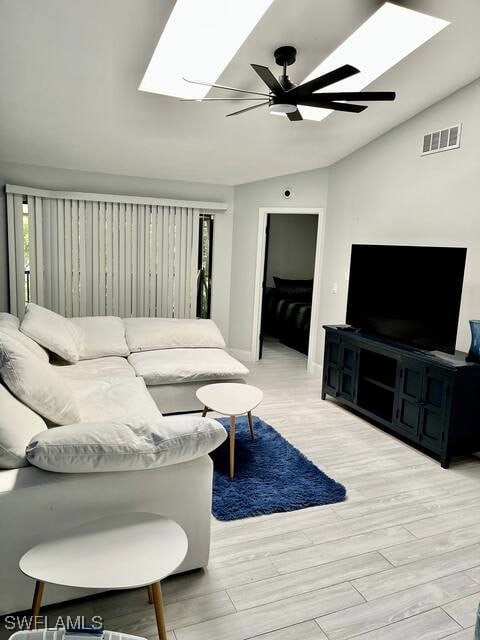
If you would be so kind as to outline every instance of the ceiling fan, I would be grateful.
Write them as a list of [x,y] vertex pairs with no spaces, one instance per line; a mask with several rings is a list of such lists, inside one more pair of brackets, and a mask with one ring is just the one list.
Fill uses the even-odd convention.
[[283,67],[283,74],[277,79],[268,67],[251,63],[252,67],[269,89],[270,93],[251,91],[215,84],[184,79],[190,83],[228,90],[259,97],[187,99],[183,101],[222,101],[226,100],[247,101],[262,101],[255,105],[227,114],[227,117],[238,115],[268,104],[270,112],[286,114],[290,121],[299,121],[304,120],[297,106],[307,106],[346,112],[359,113],[365,110],[368,106],[351,103],[353,101],[390,101],[395,99],[396,93],[391,91],[375,92],[330,92],[316,93],[317,91],[342,80],[359,73],[359,69],[347,64],[298,86],[291,81],[287,74],[287,67],[295,63],[297,51],[293,46],[283,46],[275,50],[274,55],[276,63]]

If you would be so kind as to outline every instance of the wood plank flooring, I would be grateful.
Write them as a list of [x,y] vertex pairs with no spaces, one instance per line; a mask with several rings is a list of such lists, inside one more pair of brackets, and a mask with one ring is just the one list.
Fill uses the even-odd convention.
[[[227,523],[212,521],[212,545],[209,569],[167,579],[163,586],[169,640],[349,640],[471,640],[480,593],[480,460],[472,458],[454,461],[450,470],[442,470],[437,462],[387,434],[331,401],[320,400],[320,378],[306,373],[306,357],[276,343],[266,343],[264,361],[251,365],[250,382],[264,389],[265,399],[255,414],[270,423],[324,471],[346,486],[348,497],[345,503]],[[51,608],[48,615],[102,615],[107,628],[152,638],[157,638],[153,609],[148,605],[145,590],[111,593]]]

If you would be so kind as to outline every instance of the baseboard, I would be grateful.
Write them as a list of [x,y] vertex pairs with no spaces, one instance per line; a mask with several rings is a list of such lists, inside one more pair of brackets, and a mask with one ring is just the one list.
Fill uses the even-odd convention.
[[255,360],[253,357],[251,352],[246,350],[232,349],[227,347],[227,350],[229,354],[238,359],[242,361],[248,362],[252,362]]
[[315,362],[311,362],[309,366],[309,373],[311,373],[315,375],[321,376],[323,372],[323,365],[320,363]]

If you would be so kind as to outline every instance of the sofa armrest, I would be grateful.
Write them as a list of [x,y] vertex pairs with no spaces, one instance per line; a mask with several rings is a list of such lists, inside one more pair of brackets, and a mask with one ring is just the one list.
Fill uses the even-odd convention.
[[226,431],[220,423],[213,419],[194,416],[166,416],[155,420],[138,418],[134,420],[80,423],[49,429],[38,434],[32,438],[26,450],[27,460],[33,465],[47,471],[65,473],[79,473],[125,471],[135,471],[171,465],[195,459],[208,453],[218,447],[227,437]]

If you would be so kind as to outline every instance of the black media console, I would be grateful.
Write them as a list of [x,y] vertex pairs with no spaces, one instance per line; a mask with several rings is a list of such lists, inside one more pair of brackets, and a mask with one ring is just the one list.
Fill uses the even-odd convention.
[[452,456],[467,455],[480,450],[480,365],[466,362],[465,353],[457,352],[453,355],[436,352],[422,352],[397,343],[368,336],[345,326],[324,326],[326,332],[322,392],[322,399],[329,395],[400,437],[433,454],[440,459],[442,467],[448,468]]

